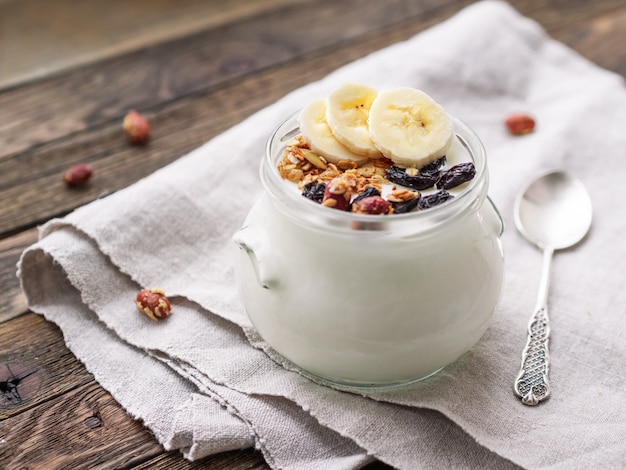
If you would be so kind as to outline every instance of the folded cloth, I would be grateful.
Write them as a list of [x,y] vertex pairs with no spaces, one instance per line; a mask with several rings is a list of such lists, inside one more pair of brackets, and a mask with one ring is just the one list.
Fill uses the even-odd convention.
[[[626,196],[626,186],[616,174],[624,170],[626,94],[622,78],[597,67],[547,36],[536,23],[522,17],[504,2],[490,1],[475,3],[451,19],[406,41],[386,48],[339,69],[322,80],[295,91],[172,164],[129,187],[42,226],[40,240],[24,252],[17,269],[31,309],[59,325],[69,348],[133,417],[141,420],[167,449],[180,449],[190,460],[225,450],[256,446],[273,469],[359,468],[376,458],[398,468],[618,468],[624,465],[626,378],[626,317],[615,307],[626,303],[625,276],[618,266],[626,257],[626,244],[620,240],[626,224],[616,207]],[[415,386],[361,396],[318,385],[267,356],[267,345],[256,335],[239,301],[233,278],[234,245],[230,239],[261,192],[257,169],[266,139],[281,120],[309,101],[348,81],[364,81],[379,89],[405,85],[423,89],[478,132],[487,148],[491,180],[490,194],[505,218],[506,284],[491,328],[471,351],[432,378]],[[511,228],[514,195],[527,179],[551,168],[570,168],[589,187],[595,211],[593,229],[582,245],[555,256],[551,288],[551,398],[537,407],[525,407],[512,392],[541,270],[541,254]],[[162,287],[173,302],[173,314],[164,322],[155,323],[136,312],[133,299],[141,287]],[[502,122],[508,112],[516,110],[529,111],[539,122],[534,133],[520,137],[509,136]]]

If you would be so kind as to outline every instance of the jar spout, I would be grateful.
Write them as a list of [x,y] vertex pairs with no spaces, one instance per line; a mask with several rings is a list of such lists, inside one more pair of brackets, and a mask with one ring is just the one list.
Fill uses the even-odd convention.
[[262,288],[267,289],[271,289],[278,286],[278,280],[274,263],[274,258],[267,235],[263,229],[253,226],[244,226],[234,234],[233,240],[236,245],[247,254],[255,274],[257,281]]

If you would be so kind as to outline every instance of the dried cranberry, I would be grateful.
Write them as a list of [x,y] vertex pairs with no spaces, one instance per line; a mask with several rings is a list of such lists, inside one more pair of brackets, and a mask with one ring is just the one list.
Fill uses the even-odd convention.
[[418,205],[419,209],[427,209],[436,206],[445,202],[453,198],[454,196],[446,191],[442,190],[435,193],[425,196],[420,197]]
[[474,178],[476,171],[473,161],[456,165],[441,173],[441,175],[436,184],[437,189],[451,189]]
[[310,182],[305,185],[303,190],[302,195],[307,198],[318,203],[321,203],[323,199],[326,186],[326,184],[322,183]]
[[374,195],[376,196],[371,196],[360,199],[354,202],[352,206],[352,212],[356,213],[377,215],[386,214],[390,213],[390,203],[378,195]]
[[326,186],[321,204],[324,206],[338,210],[349,211],[350,209],[350,202],[352,195],[353,181],[344,174],[333,178]]

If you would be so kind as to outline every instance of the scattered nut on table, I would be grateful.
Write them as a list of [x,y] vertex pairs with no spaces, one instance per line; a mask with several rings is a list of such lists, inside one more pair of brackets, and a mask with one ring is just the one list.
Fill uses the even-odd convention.
[[156,321],[166,318],[170,315],[172,308],[170,303],[163,290],[156,288],[140,290],[135,300],[135,303],[139,311],[143,313],[153,320]]
[[526,114],[522,113],[516,113],[508,116],[505,120],[505,124],[507,127],[510,134],[515,135],[522,135],[527,134],[533,131],[535,127],[535,120],[530,116]]
[[80,186],[86,183],[92,177],[93,173],[93,169],[91,165],[82,163],[84,164],[78,164],[66,170],[64,174],[64,180],[67,185],[73,187]]
[[150,125],[147,119],[141,114],[136,111],[132,110],[125,115],[123,122],[123,127],[131,142],[139,144],[144,144],[149,140],[150,134]]

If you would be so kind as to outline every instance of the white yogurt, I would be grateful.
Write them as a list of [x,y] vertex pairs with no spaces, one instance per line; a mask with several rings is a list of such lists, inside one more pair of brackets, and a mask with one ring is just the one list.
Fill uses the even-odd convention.
[[268,154],[262,165],[262,178],[267,193],[251,210],[242,229],[234,237],[241,248],[236,258],[236,272],[241,293],[248,315],[261,336],[279,353],[305,371],[334,382],[357,386],[388,385],[405,383],[424,377],[453,362],[476,343],[486,330],[501,292],[503,280],[503,254],[499,238],[502,228],[497,212],[485,198],[488,182],[484,151],[477,137],[464,125],[455,120],[456,132],[470,149],[477,169],[476,177],[452,201],[425,211],[385,216],[354,214],[325,208],[293,192],[290,183],[281,180],[274,166],[285,140],[280,137],[293,131],[296,121],[292,118],[279,128],[268,145]]

